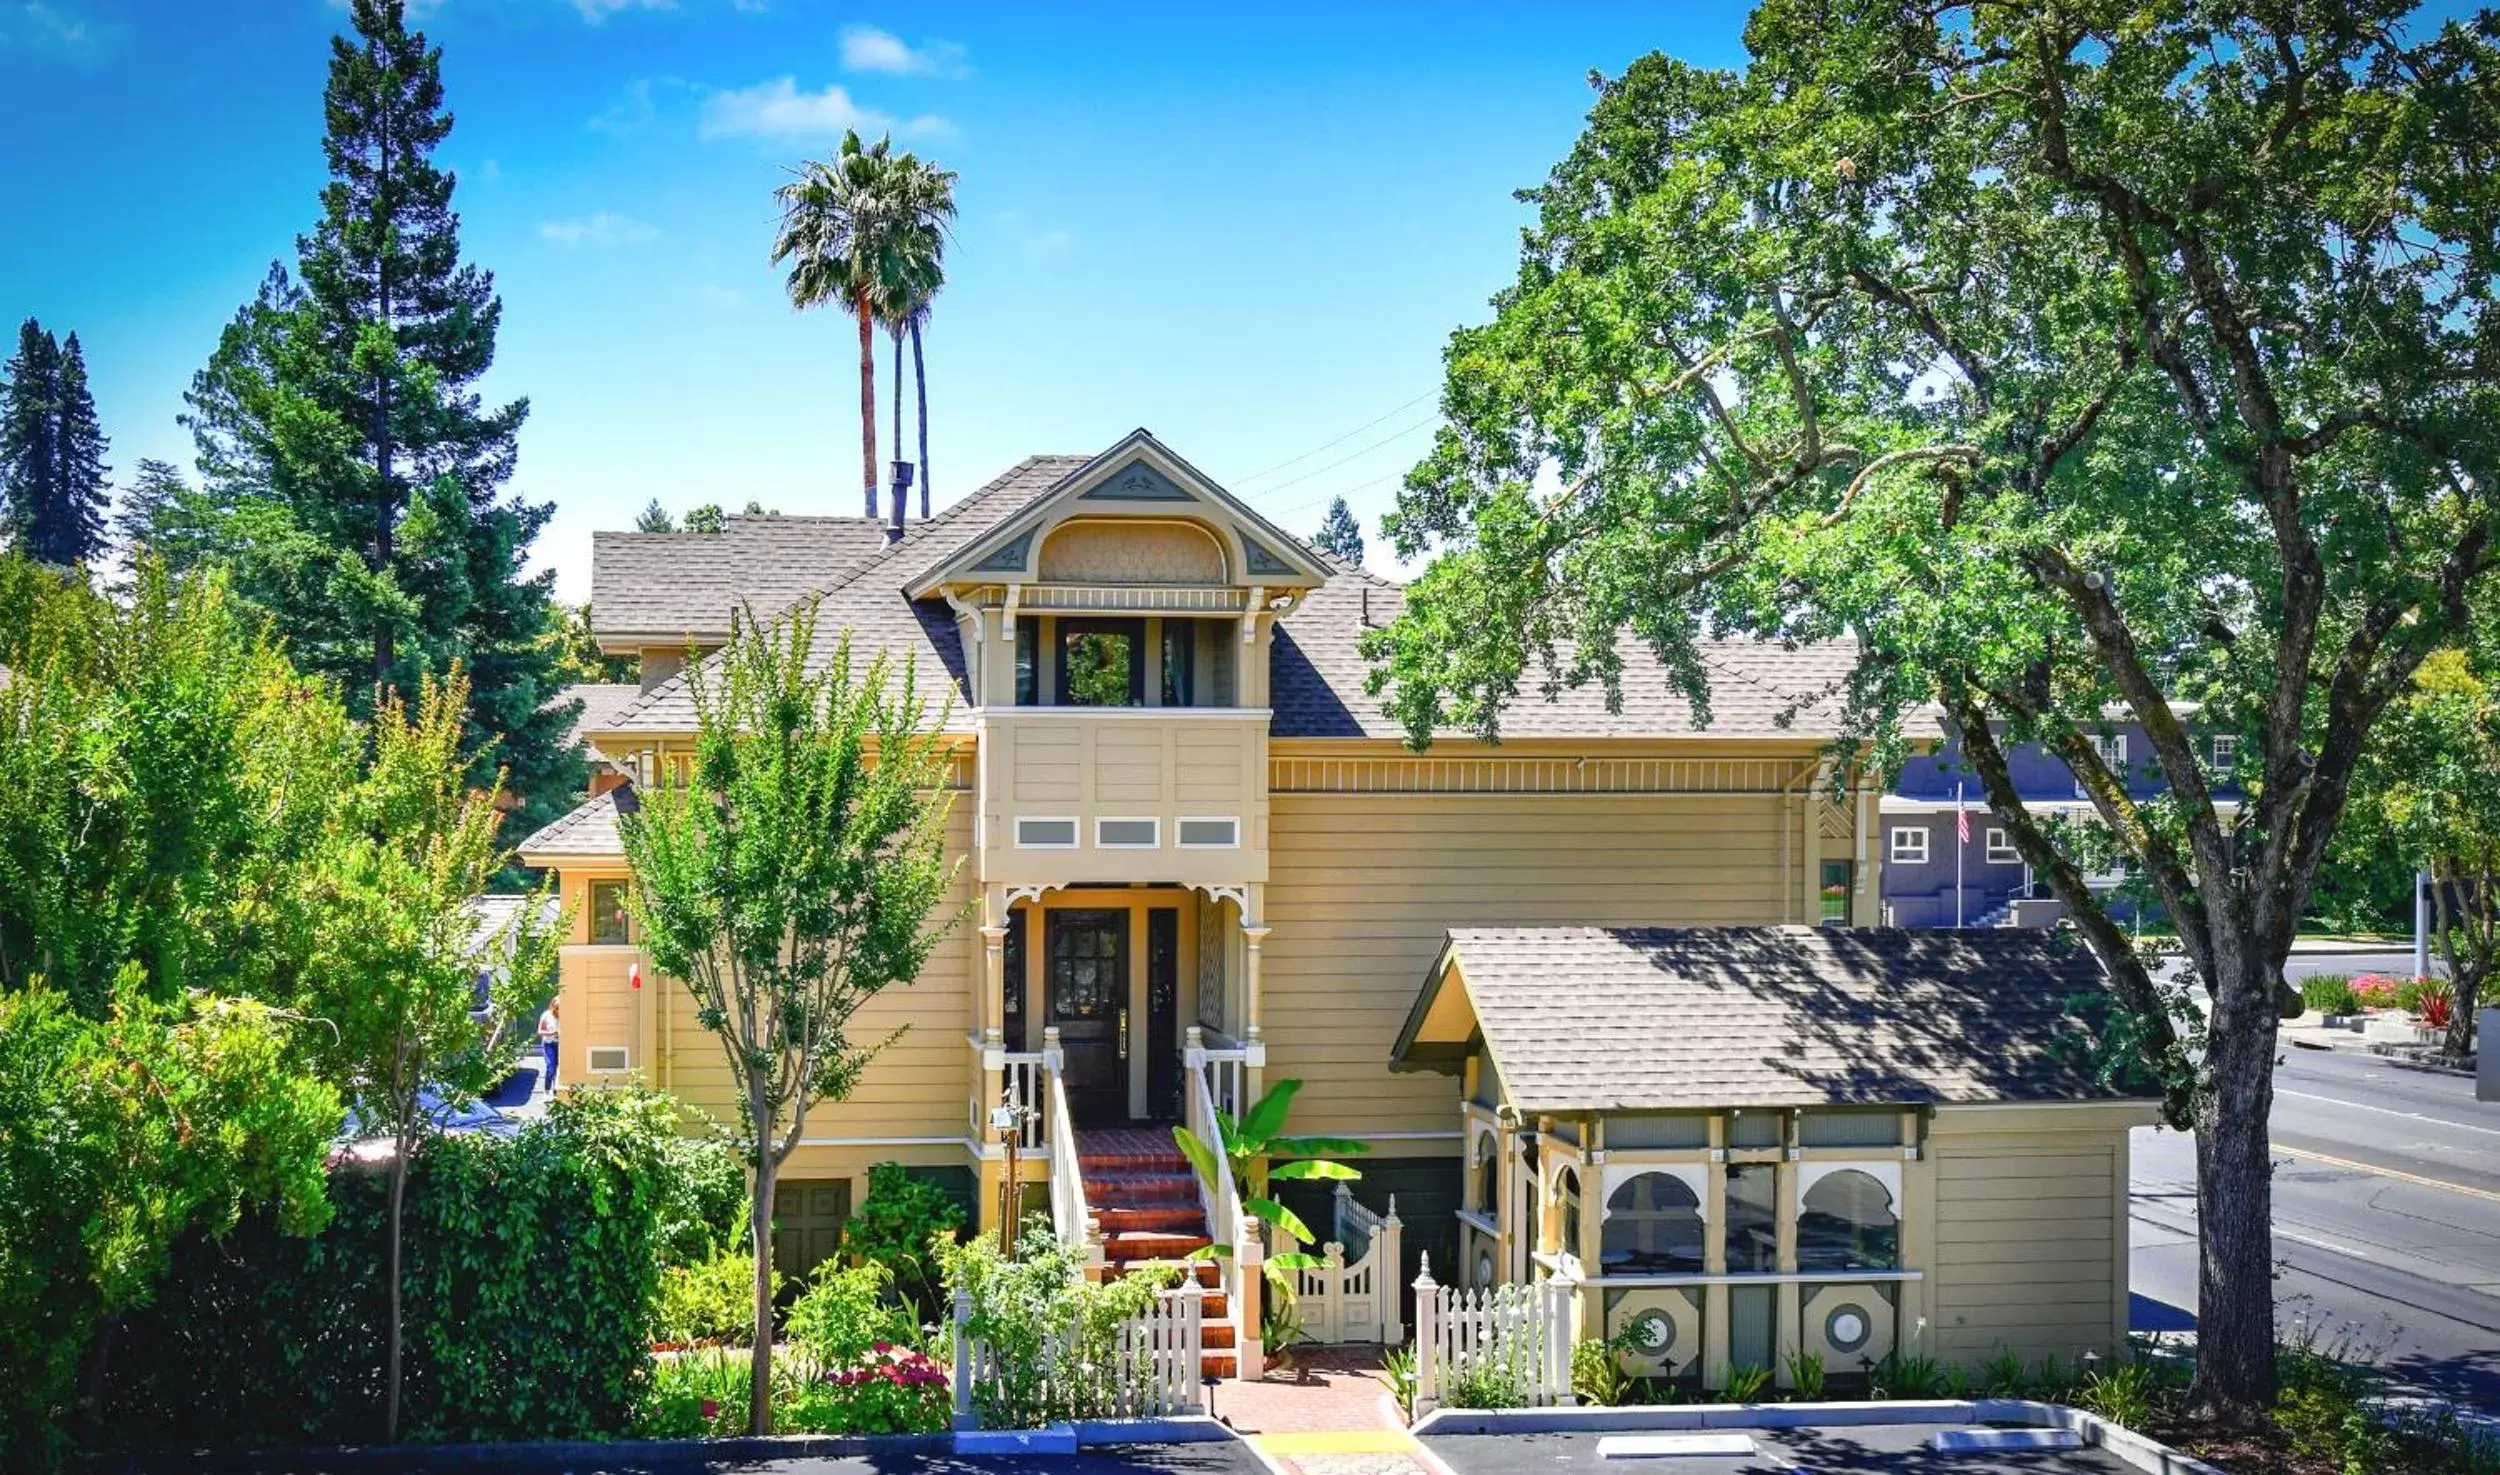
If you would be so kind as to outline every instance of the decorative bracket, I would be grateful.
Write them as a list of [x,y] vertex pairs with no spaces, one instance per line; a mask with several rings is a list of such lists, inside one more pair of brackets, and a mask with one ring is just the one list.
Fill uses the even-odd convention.
[[1195,883],[1194,889],[1204,893],[1210,901],[1232,900],[1246,918],[1248,911],[1247,884],[1221,884]]
[[1005,904],[1010,910],[1020,900],[1038,903],[1048,891],[1059,888],[1059,883],[1007,886],[1005,893]]
[[1245,646],[1255,643],[1258,616],[1265,609],[1265,586],[1252,586],[1242,618],[1242,641]]

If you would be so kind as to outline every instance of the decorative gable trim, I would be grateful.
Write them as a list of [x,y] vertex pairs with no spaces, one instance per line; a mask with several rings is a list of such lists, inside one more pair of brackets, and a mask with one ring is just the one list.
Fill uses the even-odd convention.
[[1140,428],[1065,477],[1052,489],[913,578],[903,590],[911,598],[927,597],[949,582],[985,582],[966,575],[1029,575],[1035,542],[1045,530],[1064,521],[1072,504],[1156,509],[1157,513],[1197,509],[1222,542],[1236,581],[1288,591],[1325,584],[1333,572],[1325,560],[1305,549],[1297,539],[1218,486]]
[[1101,484],[1081,494],[1080,499],[1087,501],[1195,503],[1198,499],[1142,460],[1134,460]]

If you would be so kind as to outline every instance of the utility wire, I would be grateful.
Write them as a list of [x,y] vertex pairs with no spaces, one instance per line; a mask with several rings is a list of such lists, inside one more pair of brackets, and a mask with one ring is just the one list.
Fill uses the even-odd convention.
[[1234,481],[1231,485],[1237,490],[1276,472],[1286,469],[1334,447],[1402,413],[1436,394],[1436,389],[1426,391],[1368,422],[1293,457]]

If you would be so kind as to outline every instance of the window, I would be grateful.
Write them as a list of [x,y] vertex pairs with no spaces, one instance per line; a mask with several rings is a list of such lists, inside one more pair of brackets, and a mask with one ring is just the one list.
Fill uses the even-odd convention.
[[1929,857],[1929,831],[1923,826],[1902,826],[1891,830],[1890,847],[1890,860],[1896,864],[1925,864]]
[[1194,675],[1196,644],[1196,621],[1184,619],[1164,619],[1160,627],[1160,705],[1167,707],[1186,707],[1194,704]]
[[626,904],[627,882],[620,880],[592,881],[589,887],[589,941],[594,944],[625,945],[630,943],[630,918]]
[[1579,1174],[1576,1169],[1562,1168],[1557,1175],[1559,1201],[1558,1228],[1560,1253],[1570,1256],[1576,1261],[1582,1250],[1583,1207]]
[[1470,1208],[1490,1218],[1498,1212],[1498,1154],[1497,1133],[1486,1132],[1477,1136],[1470,1190],[1472,1197]]
[[1778,1271],[1777,1168],[1771,1164],[1746,1164],[1727,1167],[1725,1193],[1727,1270],[1734,1273]]
[[1986,832],[1986,859],[1989,864],[2019,864],[2022,859],[2006,830],[1990,826]]
[[[2123,788],[2128,782],[2127,736],[2121,733],[2104,736],[2094,735],[2087,739],[2101,763]],[[2076,785],[2077,797],[2088,797],[2088,790],[2079,776]]]
[[1014,706],[1031,706],[1039,703],[1038,676],[1039,623],[1037,619],[1029,618],[1019,622],[1016,628],[1014,654]]
[[1180,818],[1175,826],[1178,846],[1185,849],[1235,849],[1239,842],[1239,822],[1237,818]]
[[1821,920],[1825,923],[1846,923],[1849,913],[1849,901],[1852,882],[1852,863],[1845,860],[1827,860],[1822,862],[1819,893]]
[[2218,734],[2212,738],[2212,766],[2217,774],[2228,774],[2235,770],[2240,739],[2236,735]]
[[586,1058],[588,1071],[598,1074],[613,1074],[626,1072],[629,1068],[629,1052],[626,1046],[593,1046],[588,1049]]
[[1891,1270],[1898,1267],[1898,1220],[1890,1190],[1870,1173],[1850,1169],[1833,1172],[1816,1181],[1801,1197],[1797,1229],[1797,1249],[1799,1270]]
[[1138,707],[1145,706],[1143,621],[1130,619],[1062,619],[1058,621],[1057,670],[1058,702],[1063,705],[1097,707]]
[[1698,1196],[1683,1180],[1667,1173],[1652,1172],[1636,1176],[1609,1195],[1601,1233],[1600,1267],[1604,1273],[1687,1273],[1704,1269],[1704,1231]]
[[1098,818],[1096,822],[1096,846],[1105,849],[1157,849],[1160,844],[1160,823],[1156,818]]
[[1027,1048],[1024,1007],[1027,978],[1027,955],[1028,911],[1016,909],[1009,912],[1002,947],[1002,1018],[1006,1049],[1021,1052]]
[[1074,849],[1078,843],[1078,822],[1072,818],[1031,818],[1019,817],[1014,824],[1017,848],[1048,849]]

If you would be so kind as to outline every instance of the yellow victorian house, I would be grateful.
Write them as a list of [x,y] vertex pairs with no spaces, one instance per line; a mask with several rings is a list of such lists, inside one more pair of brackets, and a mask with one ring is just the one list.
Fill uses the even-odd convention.
[[[1442,1278],[1578,1277],[1585,1325],[1659,1325],[1660,1290],[1677,1291],[1690,1340],[1655,1371],[1716,1380],[1738,1352],[1822,1345],[1793,1227],[1835,1130],[1884,1170],[1824,1191],[1892,1224],[1893,1265],[1853,1280],[1866,1341],[1975,1358],[2001,1342],[2033,1356],[2109,1352],[2123,1337],[2125,1129],[2150,1111],[2053,1071],[2005,1081],[1935,1056],[1952,1089],[1920,1089],[1912,1056],[1874,1093],[1624,1107],[1591,1066],[1587,1094],[1504,1095],[1505,1026],[1466,992],[1487,929],[1728,929],[1727,938],[1856,936],[1880,917],[1875,786],[1829,765],[1848,646],[1709,645],[1710,719],[1701,725],[1660,668],[1632,655],[1617,708],[1590,689],[1522,700],[1496,747],[1453,732],[1416,754],[1366,693],[1360,640],[1399,612],[1399,587],[1311,552],[1141,430],[1096,456],[1031,458],[932,519],[891,528],[864,518],[734,517],[716,534],[601,534],[595,543],[593,621],[604,649],[642,659],[639,691],[605,692],[582,732],[610,770],[586,804],[523,843],[524,860],[557,871],[576,923],[562,963],[564,1081],[642,1080],[727,1120],[737,1112],[720,1051],[676,983],[647,973],[626,915],[619,816],[681,760],[694,726],[681,666],[719,647],[741,600],[767,613],[817,598],[822,626],[952,684],[956,848],[969,917],[914,983],[873,1000],[862,1033],[909,1025],[843,1102],[817,1107],[784,1174],[776,1241],[787,1272],[828,1254],[872,1164],[891,1160],[954,1187],[992,1223],[1008,1166],[1107,1272],[1224,1241],[1206,1340],[1219,1367],[1257,1369],[1257,1253],[1232,1183],[1198,1184],[1172,1148],[1169,1127],[1237,1109],[1276,1079],[1303,1081],[1291,1130],[1363,1139],[1371,1148],[1351,1199],[1302,1204],[1304,1218],[1349,1239],[1396,1203],[1410,1280],[1425,1252]],[[1769,1026],[1632,1005],[1571,1018],[1570,1030],[1632,1058],[1746,1057],[1788,1048]],[[1667,1181],[1691,1189],[1703,1248],[1691,1269],[1623,1268],[1624,1277],[1695,1276],[1690,1286],[1606,1285],[1607,1222],[1657,1214]],[[2078,1272],[2068,1235],[2025,1250],[2030,1225],[1959,1186],[1963,1172],[2092,1198],[2105,1254]],[[2037,952],[1955,963],[1949,938],[1868,986],[1908,988],[1940,968],[2034,994],[2090,981]],[[1506,960],[1505,988],[1581,997],[1603,953]],[[1600,1160],[1648,1153],[1681,1165],[1618,1207]],[[2062,1285],[2059,1316],[2026,1328],[1999,1308],[2032,1276]],[[1768,1253],[1735,1264],[1728,1229],[1769,1222]],[[2007,1289],[1984,1306],[1937,1293],[1944,1273]],[[1984,1141],[1994,1156],[1962,1165],[1952,1144]],[[1733,961],[1715,986],[1753,988]]]

